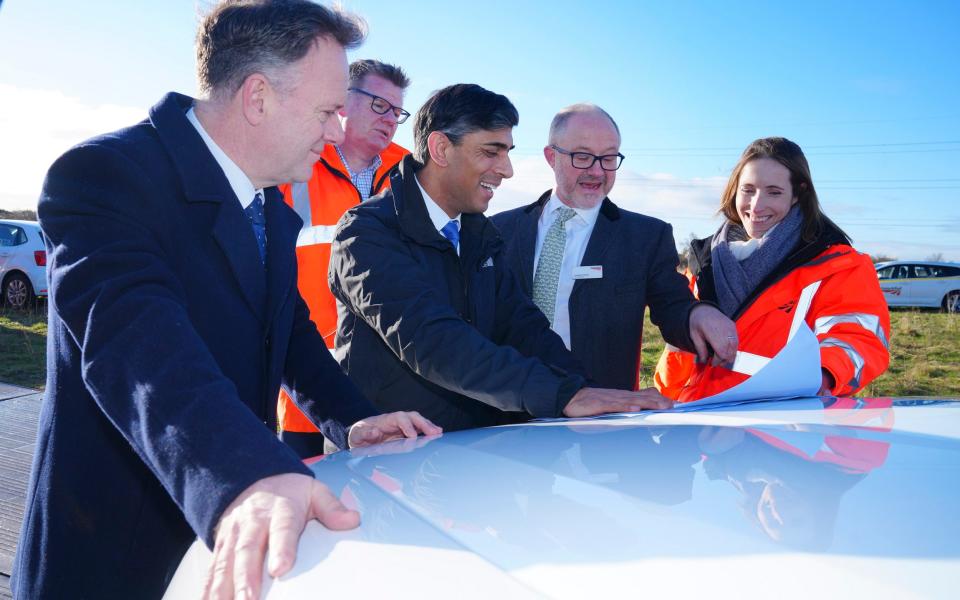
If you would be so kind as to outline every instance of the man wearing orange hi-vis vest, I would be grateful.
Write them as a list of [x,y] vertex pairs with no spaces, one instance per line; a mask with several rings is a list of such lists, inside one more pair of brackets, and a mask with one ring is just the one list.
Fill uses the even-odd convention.
[[[327,145],[313,168],[313,174],[309,182],[288,184],[280,187],[286,201],[304,221],[297,240],[298,287],[310,310],[310,315],[329,348],[333,347],[337,321],[336,302],[329,289],[327,278],[331,242],[336,224],[345,211],[383,190],[389,183],[389,172],[409,151],[392,142],[397,127],[409,118],[409,113],[401,107],[409,79],[400,67],[373,60],[366,59],[353,62],[349,69],[348,99],[340,113],[345,134],[343,144]],[[323,453],[323,437],[317,428],[292,401],[286,389],[281,389],[278,404],[278,422],[282,439],[304,458]]]

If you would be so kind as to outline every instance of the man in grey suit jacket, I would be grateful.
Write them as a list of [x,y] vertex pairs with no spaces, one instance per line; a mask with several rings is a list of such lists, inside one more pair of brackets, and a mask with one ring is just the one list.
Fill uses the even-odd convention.
[[721,360],[732,361],[736,351],[736,331],[733,323],[712,306],[695,302],[684,277],[676,271],[677,255],[671,225],[659,220],[621,209],[607,198],[622,160],[620,130],[607,112],[592,104],[577,104],[561,110],[553,120],[544,156],[555,172],[556,188],[543,194],[535,203],[490,217],[506,239],[506,253],[526,292],[547,316],[553,327],[599,386],[623,389],[639,389],[640,353],[644,308],[650,305],[652,318],[668,343],[697,352],[702,361],[712,354]]

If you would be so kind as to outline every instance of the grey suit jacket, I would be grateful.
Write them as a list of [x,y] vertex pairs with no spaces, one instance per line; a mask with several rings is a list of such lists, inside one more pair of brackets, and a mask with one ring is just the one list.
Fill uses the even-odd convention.
[[[622,389],[638,389],[641,360],[640,352],[644,310],[650,305],[652,320],[661,330],[667,342],[684,349],[693,349],[689,337],[688,318],[695,301],[688,288],[686,279],[676,271],[678,259],[671,226],[657,219],[621,209],[608,199],[604,199],[582,261],[581,266],[603,265],[603,278],[576,280],[569,301],[572,353],[584,364],[591,379],[599,386]],[[534,204],[493,215],[490,220],[500,229],[506,243],[505,255],[520,278],[524,293],[531,297],[538,222],[551,191],[547,190]]]

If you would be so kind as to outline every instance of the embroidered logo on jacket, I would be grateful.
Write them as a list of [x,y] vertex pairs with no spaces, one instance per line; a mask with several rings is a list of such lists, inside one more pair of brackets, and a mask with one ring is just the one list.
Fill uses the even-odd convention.
[[791,300],[786,303],[779,306],[778,309],[783,311],[789,315],[796,306],[796,300]]

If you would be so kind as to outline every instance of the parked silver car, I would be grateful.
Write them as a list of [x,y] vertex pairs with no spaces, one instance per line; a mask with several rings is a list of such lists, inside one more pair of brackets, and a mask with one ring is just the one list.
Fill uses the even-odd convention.
[[0,220],[0,304],[16,309],[23,309],[33,306],[36,298],[47,296],[46,257],[45,245],[40,226],[36,222],[16,220]]
[[920,261],[890,261],[876,264],[880,286],[889,307],[922,307],[939,308],[952,313],[960,312],[960,263]]
[[[698,598],[956,598],[960,566],[960,521],[956,514],[960,475],[960,402],[929,399],[851,398],[809,398],[721,407],[693,412],[675,410],[585,419],[554,420],[456,432],[332,454],[311,463],[315,475],[362,515],[362,525],[353,531],[331,532],[314,522],[305,529],[294,570],[279,580],[264,582],[266,600],[330,597],[399,598]],[[198,541],[185,557],[165,596],[167,600],[200,597],[211,553]]]

